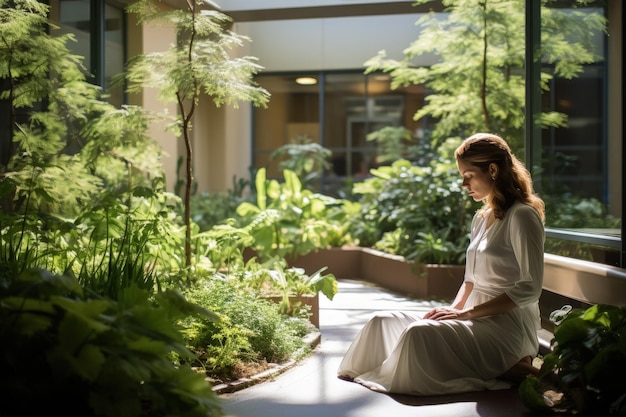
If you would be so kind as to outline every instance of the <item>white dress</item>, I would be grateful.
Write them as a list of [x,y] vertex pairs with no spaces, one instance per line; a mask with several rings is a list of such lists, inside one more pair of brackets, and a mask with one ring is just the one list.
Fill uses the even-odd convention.
[[375,314],[361,330],[347,351],[338,369],[338,374],[351,377],[357,382],[374,390],[392,393],[419,395],[432,395],[505,388],[511,385],[497,378],[526,356],[535,356],[538,352],[537,331],[540,327],[538,300],[542,290],[543,272],[544,229],[542,222],[534,208],[518,202],[509,209],[504,219],[496,221],[487,229],[486,217],[474,215],[467,254],[465,280],[473,283],[473,289],[465,304],[466,308],[482,303],[504,292],[518,305],[509,312],[479,319],[436,321],[422,318],[415,312],[383,312]]

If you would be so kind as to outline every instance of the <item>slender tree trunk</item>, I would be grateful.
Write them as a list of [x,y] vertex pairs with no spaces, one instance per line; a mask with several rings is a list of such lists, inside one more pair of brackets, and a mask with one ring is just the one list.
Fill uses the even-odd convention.
[[185,220],[185,266],[190,268],[191,264],[191,208],[190,204],[193,179],[193,156],[191,140],[190,136],[188,119],[186,119],[184,129],[184,138],[186,150],[186,178],[184,204],[185,208],[184,210]]
[[[184,102],[186,97],[180,92],[177,94],[179,109],[183,123],[183,133],[186,150],[186,179],[184,200],[185,242],[185,265],[188,269],[191,265],[192,252],[191,243],[191,196],[193,184],[193,154],[191,138],[191,122],[199,95],[199,90],[197,80],[193,74],[194,88],[192,97],[187,97],[190,101],[189,110],[186,114]],[[192,23],[187,54],[187,60],[190,67],[193,62],[193,49],[196,32],[195,26],[196,22],[196,2],[189,2],[189,6],[192,14]]]

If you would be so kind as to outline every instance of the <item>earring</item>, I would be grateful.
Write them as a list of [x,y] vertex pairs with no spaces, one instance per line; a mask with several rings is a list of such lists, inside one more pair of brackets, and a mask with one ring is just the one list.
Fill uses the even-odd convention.
[[490,177],[493,178],[491,179],[495,181],[495,176]]

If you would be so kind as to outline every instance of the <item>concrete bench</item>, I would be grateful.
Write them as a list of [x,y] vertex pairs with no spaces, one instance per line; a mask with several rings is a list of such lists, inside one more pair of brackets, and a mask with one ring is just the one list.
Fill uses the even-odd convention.
[[543,285],[544,291],[540,300],[540,306],[542,317],[542,328],[539,332],[540,344],[540,353],[547,353],[550,349],[550,342],[553,336],[552,332],[554,327],[548,318],[551,312],[567,304],[575,308],[586,308],[594,304],[606,304],[620,306],[626,305],[626,269],[602,264],[549,254],[544,255],[544,280]]

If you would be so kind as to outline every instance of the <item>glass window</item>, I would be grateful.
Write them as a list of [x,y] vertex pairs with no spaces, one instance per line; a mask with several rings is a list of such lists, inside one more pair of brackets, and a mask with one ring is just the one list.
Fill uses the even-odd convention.
[[[94,2],[90,0],[60,0],[59,7],[59,24],[61,33],[73,33],[78,41],[67,44],[72,53],[83,57],[88,79],[92,82],[103,86],[109,97],[107,100],[118,107],[124,103],[123,89],[121,87],[111,88],[109,84],[111,77],[123,71],[125,59],[124,40],[124,12],[122,8],[107,3],[103,4],[101,0]],[[93,12],[92,7],[104,10],[104,16]]]
[[72,33],[76,39],[76,42],[71,42],[67,44],[73,54],[84,57],[84,65],[88,74],[94,73],[91,67],[91,43],[92,39],[91,28],[91,0],[60,0],[59,5],[59,20],[60,32],[64,34],[68,33]]
[[[623,160],[610,158],[611,152],[619,152],[623,138],[609,134],[610,123],[622,123],[609,116],[607,104],[611,94],[619,94],[620,89],[611,88],[608,77],[608,64],[611,60],[606,35],[599,29],[593,33],[592,42],[586,45],[595,55],[593,62],[585,64],[581,73],[570,79],[556,76],[550,81],[550,90],[542,96],[543,111],[556,111],[567,115],[567,126],[548,129],[542,133],[541,191],[546,201],[547,215],[547,231],[546,252],[619,266],[621,242],[621,207],[622,201],[621,180]],[[569,6],[551,10],[552,13],[560,13],[580,20],[581,25],[592,14],[606,16],[604,7],[595,7],[591,4],[584,8],[574,8],[571,0]],[[584,43],[575,31],[577,26],[562,27],[570,41]],[[553,73],[553,67],[544,65],[543,72]]]
[[255,121],[253,167],[257,168],[266,167],[268,177],[280,177],[278,162],[272,160],[272,153],[279,147],[301,140],[307,140],[317,143],[321,143],[320,130],[319,103],[319,74],[299,74],[297,75],[265,75],[257,77],[257,82],[271,93],[271,98],[268,108],[264,109],[260,108],[255,110],[254,117]]
[[105,90],[109,95],[109,102],[117,106],[121,106],[125,101],[122,86],[112,88],[110,84],[111,77],[123,72],[125,63],[124,36],[124,11],[120,8],[107,4],[105,7],[105,43],[104,58]]
[[[412,116],[422,104],[424,95],[421,87],[402,88],[391,90],[389,76],[384,74],[373,74],[365,75],[360,71],[336,73],[281,75],[264,75],[257,78],[258,83],[272,94],[269,109],[255,109],[254,148],[254,168],[268,167],[268,175],[278,176],[277,166],[271,163],[271,153],[280,146],[293,142],[296,138],[304,136],[315,141],[331,151],[331,168],[323,174],[320,186],[323,192],[330,195],[347,195],[353,182],[367,176],[370,168],[374,167],[380,162],[375,143],[368,139],[368,134],[386,127],[405,127],[418,137],[423,131],[420,127],[422,122],[414,122]],[[316,84],[300,85],[295,80],[302,77],[316,78]],[[320,119],[320,101],[323,115]]]

